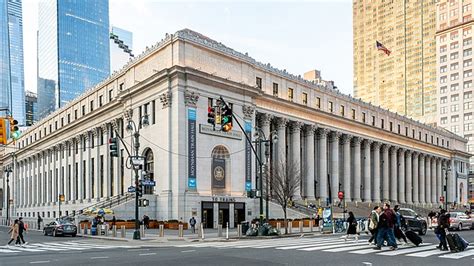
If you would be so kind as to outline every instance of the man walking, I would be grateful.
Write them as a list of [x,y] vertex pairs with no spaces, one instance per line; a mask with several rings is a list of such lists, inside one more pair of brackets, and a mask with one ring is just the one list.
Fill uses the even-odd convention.
[[400,242],[402,238],[404,242],[404,245],[407,245],[407,239],[405,235],[401,229],[403,227],[404,223],[404,219],[402,215],[400,214],[399,209],[400,209],[398,205],[395,205],[394,209],[396,217],[396,221],[394,230],[395,232],[395,236]]
[[377,238],[376,240],[377,246],[373,249],[380,250],[385,239],[387,239],[388,245],[391,246],[390,250],[397,250],[397,245],[395,239],[394,232],[394,228],[396,217],[394,211],[390,207],[389,203],[384,203],[384,210],[379,218]]
[[371,213],[369,216],[369,230],[371,234],[371,238],[368,240],[369,244],[371,244],[373,240],[375,245],[377,244],[377,234],[378,230],[377,230],[379,218],[379,216],[381,212],[381,208],[378,206],[376,206],[371,212]]
[[38,230],[41,230],[41,226],[42,218],[39,214],[38,212],[37,224],[38,228]]
[[29,242],[25,242],[23,235],[24,232],[26,232],[25,223],[24,225],[23,219],[21,216],[19,219],[19,223],[18,238],[21,240],[22,244],[20,242],[20,245],[27,245],[28,243]]
[[446,213],[446,210],[442,209],[440,212],[440,215],[438,219],[438,225],[436,229],[435,228],[435,233],[438,237],[440,241],[440,243],[437,248],[441,249],[442,250],[448,250],[446,236],[446,231],[449,227],[449,214]]
[[194,217],[192,217],[189,222],[189,223],[191,227],[193,235],[195,233],[195,229],[196,221]]

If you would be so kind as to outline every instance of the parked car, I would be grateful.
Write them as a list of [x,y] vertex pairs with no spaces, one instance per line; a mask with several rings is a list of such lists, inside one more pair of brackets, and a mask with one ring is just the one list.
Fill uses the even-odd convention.
[[416,212],[411,209],[407,208],[400,208],[399,213],[400,211],[400,213],[404,219],[404,224],[402,224],[403,228],[402,229],[406,231],[411,230],[409,231],[414,231],[419,233],[419,235],[425,235],[427,231],[427,224],[426,219],[417,214]]
[[66,235],[70,235],[73,237],[75,237],[77,233],[77,228],[75,225],[68,221],[62,220],[58,220],[53,222],[52,222],[44,226],[43,233],[46,237],[46,235],[51,235],[55,237],[61,235],[65,236]]
[[469,220],[471,221],[472,225],[471,224],[471,229],[474,229],[474,213],[470,213],[472,214],[469,214]]
[[464,229],[471,229],[473,223],[471,219],[465,213],[461,212],[449,212],[450,217],[449,220],[450,225],[449,229],[456,229],[460,231]]

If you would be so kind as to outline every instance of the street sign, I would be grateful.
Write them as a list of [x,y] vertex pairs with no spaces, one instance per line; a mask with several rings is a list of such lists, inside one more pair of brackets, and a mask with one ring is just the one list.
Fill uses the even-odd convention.
[[128,186],[128,192],[131,193],[135,192],[135,187],[134,186],[130,186],[129,188]]
[[156,184],[156,182],[152,180],[141,180],[141,184],[144,186],[155,186]]
[[131,159],[133,167],[135,170],[143,168],[143,167],[145,163],[145,157],[141,156],[131,156]]
[[444,196],[440,196],[440,200],[439,198],[440,202],[444,202],[445,199]]

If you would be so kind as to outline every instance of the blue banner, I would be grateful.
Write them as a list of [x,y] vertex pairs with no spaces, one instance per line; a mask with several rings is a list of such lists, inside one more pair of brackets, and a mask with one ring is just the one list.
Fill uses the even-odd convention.
[[188,188],[195,189],[196,187],[196,109],[190,107],[188,110],[188,174],[189,172],[188,179]]
[[[252,189],[252,181],[251,183],[252,177],[252,151],[250,143],[247,140],[245,143],[245,161],[246,165],[245,169],[245,190],[247,191],[251,191]],[[248,135],[251,140],[252,138],[252,132],[251,134],[252,128],[252,122],[248,121],[245,121],[245,134],[247,134]]]

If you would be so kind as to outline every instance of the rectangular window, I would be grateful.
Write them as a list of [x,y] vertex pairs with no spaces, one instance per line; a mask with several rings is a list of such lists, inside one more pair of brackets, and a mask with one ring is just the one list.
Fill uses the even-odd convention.
[[440,47],[440,53],[443,53],[447,51],[447,47],[448,46],[444,45]]
[[355,120],[356,118],[356,111],[357,110],[353,109],[351,110],[352,114],[351,116],[353,117],[351,118]]
[[473,119],[473,113],[471,112],[469,113],[465,113],[464,116],[464,121],[468,121]]
[[316,106],[317,108],[321,108],[321,98],[320,97],[316,97]]
[[374,116],[372,116],[372,126],[375,126],[376,121],[376,117]]
[[454,102],[459,100],[459,94],[453,94],[455,95],[451,95],[451,102]]
[[328,102],[328,111],[332,113],[333,111],[333,102],[329,101]]
[[440,114],[446,114],[447,113],[447,109],[445,105],[444,107],[441,107],[440,110]]
[[340,115],[343,116],[345,115],[345,107],[346,106],[342,105],[340,107]]
[[307,93],[303,92],[302,95],[302,100],[303,104],[307,105],[307,101],[308,97]]
[[390,122],[390,130],[392,133],[393,129],[393,122]]
[[440,63],[448,62],[447,61],[447,55],[443,55],[445,56],[441,56],[440,59]]
[[450,44],[450,49],[455,49],[459,47],[459,45],[458,41],[454,42]]
[[109,102],[112,101],[113,95],[113,89],[112,89],[110,90],[109,91],[109,96],[108,94],[109,98],[108,100]]
[[415,138],[415,129],[412,129],[412,138]]
[[82,116],[84,116],[86,114],[85,105],[83,105],[82,108]]
[[92,112],[94,109],[94,103],[93,99],[90,103],[90,111]]
[[294,92],[292,88],[288,88],[287,95],[288,93],[288,100],[293,101],[293,92]]
[[453,60],[458,58],[459,56],[458,52],[454,52],[456,53],[451,53],[450,55],[450,59]]
[[[124,83],[123,82],[119,84],[119,89],[121,92],[124,88]],[[111,98],[111,97],[110,96],[110,98]],[[110,99],[109,98],[109,100],[110,100]]]
[[408,136],[408,127],[405,127],[405,135]]
[[459,111],[459,105],[458,104],[454,104],[452,105],[451,106],[451,112],[455,112]]
[[381,119],[381,128],[384,129],[384,119]]
[[468,39],[464,39],[463,42],[463,46],[467,46],[472,44],[472,38],[466,38]]
[[458,122],[459,120],[459,115],[454,115],[456,116],[451,116],[451,122]]
[[465,49],[463,52],[463,55],[464,57],[472,55],[472,50],[470,47],[469,49]]
[[152,103],[152,116],[151,118],[152,124],[155,124],[155,100],[153,100]]
[[401,132],[401,128],[399,123],[397,127],[398,131],[398,134],[402,133]]
[[70,120],[71,117],[69,113],[67,116],[67,123],[71,123],[70,122],[71,118]]
[[464,79],[465,78],[467,78],[472,76],[472,70],[467,70],[463,72]]
[[273,96],[278,96],[278,84],[277,83],[273,83]]
[[447,103],[447,97],[445,96],[446,97],[441,97],[440,100],[441,103]]
[[78,109],[74,110],[75,116],[75,120],[77,120],[78,116],[78,110],[76,110]]
[[99,98],[99,106],[100,108],[103,104],[103,95],[100,95]]
[[471,102],[465,102],[464,105],[464,110],[471,110],[473,107],[473,102],[469,101]]
[[262,89],[262,79],[260,77],[256,77],[256,82],[257,88]]
[[447,92],[447,86],[444,86],[440,87],[440,93],[443,94]]
[[65,126],[64,125],[64,117],[61,117],[61,127]]
[[458,63],[454,63],[450,65],[450,70],[457,70],[459,68],[459,64]]
[[440,77],[440,83],[443,84],[447,82],[447,76],[442,76],[444,77]]
[[[463,88],[466,89],[473,87],[472,86],[472,80],[468,81],[467,81],[463,83]],[[472,72],[471,73],[472,75]]]
[[470,92],[465,92],[463,96],[465,100],[466,99],[471,99],[473,94],[472,91],[468,91]]
[[362,112],[362,122],[365,123],[366,123],[366,113],[364,112]]

